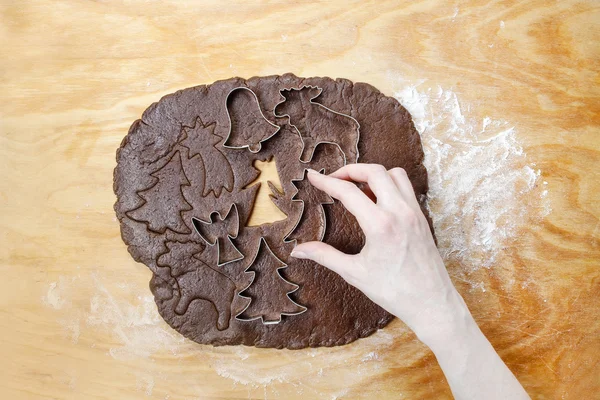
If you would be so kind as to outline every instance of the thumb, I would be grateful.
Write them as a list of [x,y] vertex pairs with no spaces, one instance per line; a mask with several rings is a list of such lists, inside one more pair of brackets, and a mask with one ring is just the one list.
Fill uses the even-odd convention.
[[291,256],[301,259],[309,259],[320,264],[344,277],[349,268],[351,268],[354,263],[354,256],[346,254],[325,243],[316,241],[313,241],[300,244],[295,247],[291,253]]

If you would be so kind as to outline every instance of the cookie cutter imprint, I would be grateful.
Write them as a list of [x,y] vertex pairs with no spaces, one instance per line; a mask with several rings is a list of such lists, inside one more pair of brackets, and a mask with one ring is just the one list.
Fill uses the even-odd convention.
[[[182,234],[188,234],[192,232],[184,222],[182,214],[186,211],[192,210],[192,206],[185,198],[183,191],[180,186],[180,193],[190,208],[187,208],[179,211],[179,215],[184,225],[189,231],[179,231],[167,226],[162,229],[157,229],[159,230],[152,229],[150,221],[141,220],[130,215],[143,207],[148,203],[148,200],[141,196],[140,193],[151,190],[159,184],[159,178],[153,175],[165,169],[176,157],[178,157],[182,175],[187,183],[182,184],[181,186],[191,186],[191,184],[183,166],[181,154],[180,150],[176,150],[160,168],[150,173],[150,176],[156,179],[156,182],[147,188],[135,191],[137,197],[141,198],[144,201],[133,209],[126,211],[125,214],[128,218],[139,223],[143,223],[148,231],[161,234],[165,234],[169,230],[175,233]],[[162,158],[158,160],[164,159]]]
[[[226,97],[226,107],[229,126],[226,138],[222,146],[231,149],[242,149],[246,148],[252,153],[258,153],[262,148],[261,144],[271,138],[281,130],[281,126],[275,124],[268,120],[263,113],[256,93],[252,89],[242,86],[232,88]],[[267,123],[277,129],[269,136],[257,142],[258,150],[251,150],[251,144],[240,146],[226,145],[232,133],[232,123],[230,114],[227,105],[230,97],[236,90],[247,90],[253,95],[261,115]],[[319,92],[308,101],[334,114],[349,118],[355,122],[357,131],[356,152],[357,161],[359,157],[358,143],[360,136],[360,124],[354,117],[331,109],[314,101],[323,91],[321,87],[309,85],[303,85],[297,89],[292,87],[279,90],[279,94],[283,101],[276,103],[272,111],[275,117],[288,117],[288,123],[295,129],[299,136],[304,150],[305,144],[303,137],[297,126],[291,123],[291,118],[289,114],[276,115],[275,108],[287,100],[281,93],[285,90],[300,90],[304,88],[316,88]],[[292,291],[285,293],[288,295],[298,290],[299,285],[289,281],[282,277],[279,271],[289,266],[273,253],[264,236],[261,236],[257,251],[249,265],[244,272],[252,272],[253,276],[252,280],[248,285],[238,292],[237,296],[246,299],[252,299],[240,294],[246,290],[253,284],[256,277],[256,272],[247,270],[253,265],[261,250],[262,244],[268,250],[272,257],[279,261],[283,266],[277,269],[278,276],[285,282],[295,287]],[[234,318],[239,321],[252,321],[258,319],[265,325],[271,325],[280,323],[283,316],[292,316],[301,314],[307,311],[307,308],[297,303],[287,296],[292,303],[299,307],[303,311],[292,313],[281,312],[278,321],[265,321],[262,315],[254,318],[245,319],[239,318],[250,306],[250,302]],[[325,140],[320,140],[315,145],[315,150],[318,145],[323,143],[336,145],[340,150],[344,160],[343,165],[347,165],[348,161],[345,153],[341,146],[336,142]],[[302,215],[293,227],[284,237],[283,243],[297,242],[296,238],[288,241],[287,238],[297,227],[302,219]],[[297,192],[292,196],[292,201],[300,202],[303,216],[305,204],[304,200],[293,199]],[[321,242],[326,231],[326,219],[319,239]],[[213,246],[218,243],[218,237],[212,244],[201,235],[208,245]],[[237,211],[237,207],[234,202],[226,215],[225,220],[233,208]],[[217,265],[220,266],[245,258],[240,252],[241,258]],[[314,148],[308,161],[299,161],[305,164],[310,162],[314,156]],[[305,179],[307,171],[305,168],[302,179],[292,179],[292,181],[301,181]],[[231,239],[237,238],[228,234],[227,239],[235,249]],[[212,224],[212,217],[210,222],[196,219],[204,224]],[[239,234],[239,214],[237,215],[238,226],[236,230]],[[333,200],[322,204],[333,204]],[[223,221],[220,213],[216,212],[219,218]],[[220,251],[218,247],[218,258],[220,262]],[[325,171],[321,168],[320,173]]]
[[[288,240],[288,238],[295,230],[299,225],[304,215],[305,207],[305,200],[295,199],[294,198],[299,192],[298,186],[294,185],[296,188],[296,192],[291,196],[291,201],[298,202],[301,204],[301,214],[297,221],[291,229],[284,236],[283,243],[296,243],[294,246],[297,244],[297,239]],[[323,224],[323,228],[318,241],[322,241],[326,232],[327,224],[327,219],[328,218],[324,217]],[[308,169],[305,168],[303,172],[302,178],[296,179],[292,179],[292,182],[300,182],[308,178],[307,177]],[[322,205],[329,205],[334,204],[334,200],[329,196],[328,196],[331,200],[324,203],[320,203],[322,208]],[[317,172],[324,173],[326,168],[322,168],[322,169]]]
[[[222,140],[219,136],[214,134],[215,127],[217,126],[216,121],[205,125],[200,116],[198,116],[194,121],[193,126],[182,126],[182,130],[186,135],[185,139],[180,140],[179,144],[188,150],[188,160],[198,157],[204,167],[203,171],[204,175],[204,184],[201,193],[202,197],[207,197],[212,192],[217,199],[220,196],[224,190],[230,193],[233,191],[235,178],[231,164],[225,155],[217,146]],[[231,173],[231,184],[224,183],[221,187],[216,189],[213,187],[206,192],[207,182],[208,182],[207,175],[209,175],[206,165],[207,159],[206,161],[201,152],[197,152],[192,155],[193,149],[189,144],[184,144],[186,141],[191,140],[190,131],[196,129],[199,123],[203,129],[209,129],[209,132],[219,138],[219,142],[212,144],[208,141],[208,145],[212,147],[223,156],[220,160],[225,160],[229,166],[229,169]]]
[[243,322],[248,322],[260,319],[263,325],[273,325],[278,324],[282,321],[282,316],[292,316],[299,315],[307,311],[307,307],[300,305],[289,297],[289,294],[296,292],[300,286],[283,278],[279,271],[284,268],[287,268],[288,264],[284,263],[281,259],[274,254],[267,242],[264,236],[260,236],[259,245],[257,251],[248,267],[243,271],[254,274],[253,275],[252,281],[245,287],[237,293],[237,296],[243,299],[248,299],[253,300],[249,297],[247,297],[240,294],[249,288],[253,284],[256,277],[256,272],[247,270],[255,263],[264,242],[264,247],[268,250],[272,257],[279,261],[283,266],[276,269],[280,279],[289,284],[295,286],[294,289],[286,293],[286,297],[294,304],[300,308],[302,308],[302,311],[294,313],[281,312],[278,320],[274,321],[265,321],[262,315],[256,317],[245,319],[239,317],[250,307],[251,301],[246,305],[243,310],[238,313],[235,317],[236,320]]
[[[247,148],[251,153],[255,154],[259,152],[262,148],[262,143],[268,140],[276,134],[281,130],[280,126],[273,123],[266,118],[260,106],[260,103],[256,94],[253,90],[247,87],[243,86],[239,86],[234,88],[227,94],[225,102],[225,107],[228,119],[229,125],[228,132],[225,140],[222,145],[223,147],[233,149],[242,149]],[[247,90],[253,95],[257,105],[259,111],[264,120],[269,124],[275,128],[278,128],[271,135],[261,140],[257,144],[258,146],[258,150],[254,151],[250,148],[252,144],[247,144],[242,146],[238,146],[226,145],[231,135],[232,131],[232,123],[230,114],[227,108],[228,101],[230,96],[237,90]]]
[[[300,137],[302,144],[302,151],[304,151],[305,143],[298,127],[291,122],[291,118],[289,114],[282,114],[280,115],[276,114],[275,110],[278,105],[288,101],[282,93],[283,91],[300,90],[306,88],[315,88],[318,90],[318,94],[313,97],[309,100],[310,103],[324,108],[330,112],[345,117],[352,119],[356,124],[357,128],[356,155],[357,162],[359,157],[358,143],[360,139],[360,124],[354,117],[331,109],[320,103],[314,102],[315,99],[320,96],[323,91],[322,87],[310,85],[304,85],[297,88],[292,87],[279,90],[280,97],[284,99],[275,105],[273,109],[273,115],[280,118],[287,117],[288,119],[288,124],[294,128]],[[316,143],[310,158],[307,162],[302,160],[300,155],[300,162],[306,164],[311,162],[317,146],[323,143],[332,144],[338,147],[344,158],[344,166],[347,165],[347,157],[341,146],[337,143],[331,141],[323,140]]]
[[[199,235],[208,246],[217,246],[217,266],[220,267],[236,261],[242,260],[244,256],[233,243],[232,240],[238,237],[239,231],[239,214],[236,203],[232,203],[224,218],[219,211],[213,211],[209,216],[209,221],[205,221],[196,217],[192,217],[192,224]],[[219,237],[216,237],[212,243],[208,240],[204,236],[197,227],[197,223],[201,223],[204,225],[213,225],[213,220],[212,216],[216,214],[219,220],[223,223],[233,211],[235,211],[236,218],[235,219],[236,222],[235,235],[231,235],[227,232],[226,238],[222,238],[228,240],[230,245],[239,253],[239,257],[225,262],[221,262],[221,249],[219,245]]]

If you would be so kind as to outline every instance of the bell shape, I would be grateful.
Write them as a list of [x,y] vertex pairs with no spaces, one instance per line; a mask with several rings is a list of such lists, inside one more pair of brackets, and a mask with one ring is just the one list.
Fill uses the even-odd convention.
[[229,118],[229,134],[224,144],[225,147],[236,148],[248,148],[252,153],[256,153],[260,151],[263,142],[269,139],[279,131],[280,127],[272,123],[266,119],[261,109],[257,96],[251,89],[244,87],[240,87],[232,90],[227,97],[227,110]]

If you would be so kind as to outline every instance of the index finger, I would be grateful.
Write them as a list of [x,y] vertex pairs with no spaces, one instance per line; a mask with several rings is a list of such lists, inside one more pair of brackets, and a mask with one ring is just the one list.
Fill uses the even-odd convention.
[[329,175],[339,179],[367,183],[377,199],[377,204],[387,207],[397,208],[401,203],[402,197],[400,192],[394,181],[386,169],[383,165],[362,163],[360,164],[348,164]]
[[349,212],[353,214],[363,229],[366,224],[378,210],[376,204],[367,197],[357,186],[350,182],[321,174],[313,170],[309,170],[308,177],[311,183],[317,188],[325,192],[331,196],[339,200]]

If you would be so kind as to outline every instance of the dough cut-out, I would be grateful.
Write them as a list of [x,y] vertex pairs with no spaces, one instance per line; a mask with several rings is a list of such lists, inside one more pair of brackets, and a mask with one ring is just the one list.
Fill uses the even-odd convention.
[[[308,170],[304,170],[302,179],[294,179],[292,182],[296,188],[296,192],[292,197],[292,202],[300,202],[302,211],[298,220],[291,231],[284,236],[284,241],[289,242],[304,243],[310,241],[322,241],[326,230],[326,217],[323,205],[330,205],[334,203],[333,199],[324,192],[317,189],[311,184],[307,177]],[[320,173],[325,172],[322,169]]]
[[216,198],[220,196],[223,189],[231,192],[234,184],[234,177],[231,165],[226,157],[219,148],[223,139],[214,134],[216,123],[204,125],[198,116],[193,127],[182,127],[186,137],[179,143],[188,149],[188,156],[190,160],[196,160],[200,167],[204,172],[202,195],[207,197],[212,191]]
[[[244,187],[251,188],[258,185],[258,191],[254,206],[249,219],[245,226],[259,226],[266,223],[271,223],[287,219],[287,214],[279,208],[277,202],[273,201],[273,195],[283,195],[279,190],[282,190],[280,181],[277,175],[275,161],[273,159],[264,161],[256,160],[252,166],[260,172],[257,178]],[[257,210],[257,205],[260,205],[260,210]]]
[[127,216],[136,221],[143,222],[147,224],[149,230],[159,233],[164,233],[168,229],[174,232],[183,234],[191,232],[182,217],[182,212],[191,210],[192,208],[183,195],[181,187],[190,185],[182,166],[181,157],[179,152],[175,152],[165,165],[149,174],[156,180],[151,186],[136,193],[144,201],[141,205],[134,209],[127,212]]
[[[217,314],[216,327],[221,331],[228,328],[231,315],[231,307],[235,293],[236,286],[234,281],[224,273],[211,267],[199,258],[195,248],[187,244],[174,241],[166,241],[167,251],[158,257],[157,262],[159,266],[169,268],[177,284],[177,295],[178,301],[174,311],[179,315],[185,314],[193,300],[202,300],[211,303]],[[199,281],[203,281],[204,285],[195,285]]]
[[255,153],[260,152],[263,142],[269,139],[279,131],[280,127],[267,120],[262,112],[257,96],[251,89],[244,87],[239,87],[234,89],[228,94],[226,102],[229,121],[229,131],[224,146],[237,149],[247,148],[250,152]]
[[[346,253],[358,253],[365,239],[356,221],[342,206],[311,186],[306,177],[306,167],[329,173],[347,163],[359,161],[406,169],[419,199],[426,199],[427,180],[419,136],[407,113],[395,99],[385,96],[371,86],[342,79],[300,78],[287,74],[282,76],[259,77],[246,80],[235,78],[182,90],[164,97],[145,111],[140,120],[134,122],[117,153],[117,166],[114,174],[115,208],[121,227],[121,235],[133,257],[153,271],[150,286],[160,314],[170,326],[188,338],[203,344],[296,348],[341,345],[368,335],[387,324],[393,317],[331,271],[315,263],[289,256],[295,244],[319,239]],[[253,208],[270,200],[285,216],[248,224]],[[261,178],[253,164],[273,159],[280,184],[274,184],[272,169]]]
[[[237,295],[248,300],[248,305],[235,318],[241,321],[251,321],[259,319],[265,324],[277,324],[281,322],[282,316],[292,316],[304,313],[308,309],[300,305],[290,298],[290,295],[298,290],[299,286],[288,281],[281,275],[281,270],[288,266],[273,253],[265,239],[261,236],[257,252],[251,264],[244,272],[253,274],[252,282]],[[269,292],[269,296],[264,295]]]
[[221,266],[241,259],[244,257],[235,246],[232,241],[238,236],[239,226],[239,214],[235,203],[233,203],[224,217],[217,211],[211,213],[209,222],[193,217],[192,222],[194,227],[202,239],[210,246],[217,246],[217,266]]
[[296,129],[304,146],[299,160],[306,164],[312,160],[316,147],[320,144],[325,143],[334,144],[339,147],[345,158],[345,163],[357,163],[359,155],[358,148],[360,123],[349,115],[335,111],[319,103],[314,101],[322,92],[323,88],[307,85],[297,89],[293,88],[281,90],[280,93],[283,100],[274,107],[274,114],[278,117],[287,117],[290,124]]

